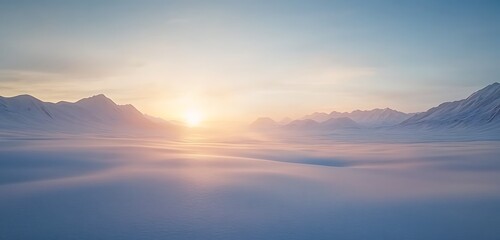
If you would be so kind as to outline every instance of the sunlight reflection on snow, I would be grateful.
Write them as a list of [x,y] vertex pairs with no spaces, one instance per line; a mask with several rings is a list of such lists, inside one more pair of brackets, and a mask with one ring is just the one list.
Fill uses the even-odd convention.
[[[399,239],[402,235],[409,239],[450,239],[481,234],[482,239],[492,239],[500,233],[494,225],[500,222],[500,163],[498,159],[500,142],[363,143],[319,141],[315,143],[269,141],[265,142],[222,142],[192,141],[177,142],[151,139],[92,139],[16,140],[0,145],[0,238],[5,239],[37,238],[41,236],[48,239],[77,237],[81,239],[97,238],[118,239],[158,238],[179,239],[280,239],[323,239],[342,238]],[[31,231],[22,231],[28,225]]]

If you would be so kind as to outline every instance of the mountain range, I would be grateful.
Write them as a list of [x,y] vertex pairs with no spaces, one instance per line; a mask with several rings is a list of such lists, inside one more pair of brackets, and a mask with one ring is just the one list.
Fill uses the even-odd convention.
[[90,132],[103,133],[114,133],[118,132],[123,133],[127,132],[144,133],[148,132],[165,133],[172,132],[177,127],[167,122],[154,121],[149,117],[143,114],[130,104],[126,105],[118,105],[104,95],[100,94],[92,97],[82,99],[74,103],[62,101],[57,103],[44,102],[30,95],[21,95],[13,97],[0,97],[0,129],[17,131],[16,130],[35,132],[78,133],[86,133]]
[[279,123],[269,118],[260,118],[250,125],[252,129],[268,129],[303,130],[320,130],[325,131],[343,129],[384,128],[388,127],[400,129],[412,129],[416,128],[421,129],[481,129],[500,130],[500,83],[494,83],[474,93],[465,99],[451,102],[446,102],[421,113],[405,113],[388,108],[382,109],[364,110],[366,111],[357,110],[350,112],[339,112],[333,111],[329,113],[316,112],[305,116],[299,119],[286,122],[287,123]]
[[328,114],[326,113],[317,112],[303,117],[300,119],[309,119],[314,120],[318,122],[324,122],[336,118],[349,118],[361,125],[369,127],[374,127],[389,126],[397,124],[409,118],[415,114],[405,113],[388,108],[384,109],[362,110],[357,110],[350,112],[341,112],[333,111]]
[[[500,83],[494,83],[461,100],[443,103],[424,112],[414,114],[397,111],[389,108],[347,112],[314,113],[295,120],[287,118],[277,122],[270,118],[259,118],[250,125],[252,129],[263,130],[313,130],[326,131],[344,129],[354,130],[371,128],[422,129],[479,129],[493,132],[500,131]],[[67,102],[63,101],[55,103],[44,102],[30,95],[21,95],[13,97],[0,97],[0,131],[10,131],[72,133],[141,133],[171,134],[176,132],[181,128],[177,125],[152,116],[145,115],[131,105],[118,105],[104,95],[101,94],[82,99],[76,102]]]
[[339,112],[333,111],[329,113],[316,112],[305,116],[299,119],[293,120],[287,118],[278,122],[268,117],[263,117],[259,118],[250,124],[250,128],[257,130],[284,129],[285,130],[319,130],[323,131],[343,129],[358,129],[374,127],[384,127],[396,125],[413,116],[414,114],[403,113],[389,108],[383,109],[363,110],[357,110],[350,112]]

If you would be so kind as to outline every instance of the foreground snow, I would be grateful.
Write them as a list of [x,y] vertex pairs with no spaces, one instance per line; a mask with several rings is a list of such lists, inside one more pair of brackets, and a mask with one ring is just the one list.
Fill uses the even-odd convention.
[[50,137],[36,139],[3,137],[0,146],[0,239],[346,239],[497,239],[500,234],[500,141],[475,141],[363,142],[321,139],[302,141],[276,141],[234,140],[229,142],[213,141],[187,141],[171,142],[155,139],[54,138]]

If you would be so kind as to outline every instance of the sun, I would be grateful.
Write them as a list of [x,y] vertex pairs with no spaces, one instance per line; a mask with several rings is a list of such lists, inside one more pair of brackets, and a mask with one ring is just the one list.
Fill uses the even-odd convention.
[[185,123],[190,127],[194,127],[199,126],[202,120],[202,114],[199,110],[195,109],[190,109],[185,112]]

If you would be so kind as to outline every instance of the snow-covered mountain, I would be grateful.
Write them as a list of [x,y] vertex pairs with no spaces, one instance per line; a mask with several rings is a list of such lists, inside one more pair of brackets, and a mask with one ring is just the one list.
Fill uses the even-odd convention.
[[322,129],[329,129],[333,130],[338,129],[356,129],[361,128],[363,127],[349,117],[341,117],[339,118],[332,118],[328,120],[321,123],[320,124]]
[[315,130],[319,128],[320,124],[320,123],[310,119],[306,119],[302,120],[295,120],[283,126],[283,128],[291,130]]
[[308,119],[313,120],[317,122],[323,122],[328,120],[331,119],[330,114],[322,112],[314,112],[314,113],[307,115],[301,118],[301,120],[304,120]]
[[500,130],[500,83],[494,83],[474,93],[467,98],[462,100],[451,102],[446,102],[425,112],[414,114],[400,112],[389,108],[381,109],[376,109],[364,111],[358,110],[350,112],[338,112],[334,111],[328,114],[319,112],[304,116],[303,118],[286,123],[278,123],[270,119],[262,118],[254,123],[266,127],[265,129],[302,130],[316,130],[324,132],[343,129],[358,130],[367,129],[371,128],[375,130],[387,131],[394,130],[408,130],[413,133],[415,129],[422,130],[441,130],[448,131],[453,128],[455,133],[460,131],[469,134],[477,134],[494,136],[499,134]]
[[312,130],[327,132],[330,131],[346,129],[358,129],[363,127],[348,117],[342,117],[340,118],[332,118],[326,121],[322,122],[318,122],[314,120],[310,119],[296,120],[289,123],[283,126],[284,129],[297,130],[303,130],[307,131]]
[[166,123],[161,124],[150,120],[132,105],[118,105],[104,95],[100,94],[92,97],[82,99],[74,103],[66,102],[62,101],[57,103],[44,102],[36,98],[29,95],[21,95],[13,97],[0,97],[0,130],[57,132],[62,133],[70,133],[93,132],[110,133],[118,131],[123,132],[165,131],[166,132],[171,131],[175,128],[173,125]]
[[257,119],[252,123],[250,124],[250,128],[256,130],[264,130],[276,128],[279,126],[279,123],[268,117],[261,117]]
[[272,129],[297,130],[315,130],[326,131],[344,129],[358,129],[368,127],[392,126],[398,124],[412,116],[412,115],[387,108],[385,109],[376,109],[365,111],[358,110],[350,112],[338,112],[334,111],[328,114],[326,113],[316,112],[296,120],[286,119],[278,122],[266,117],[259,118],[249,125],[253,130]]
[[323,122],[318,122],[314,120],[310,119],[301,119],[283,123],[274,121],[273,119],[266,117],[261,117],[256,120],[250,124],[250,128],[254,130],[265,130],[304,131],[325,131],[325,132],[343,129],[357,129],[363,127],[351,119],[346,117],[337,118],[333,118]]
[[357,110],[350,112],[342,112],[332,111],[330,114],[318,112],[305,116],[301,119],[309,119],[314,120],[318,122],[323,122],[327,121],[331,119],[340,118],[349,118],[363,126],[375,127],[396,125],[411,117],[413,114],[404,113],[388,108],[383,109],[363,110]]
[[462,100],[451,102],[445,102],[436,107],[432,108],[425,112],[417,114],[414,116],[401,123],[400,126],[413,126],[433,129],[434,128],[473,128],[500,129],[500,83],[494,83],[474,93],[467,98]]
[[353,111],[347,114],[343,113],[334,112],[330,113],[331,118],[348,117],[352,119],[356,122],[363,125],[368,126],[389,126],[398,124],[414,115],[412,114],[404,113],[399,111],[388,108],[384,108],[386,109],[382,109],[364,110],[366,111],[358,110]]

